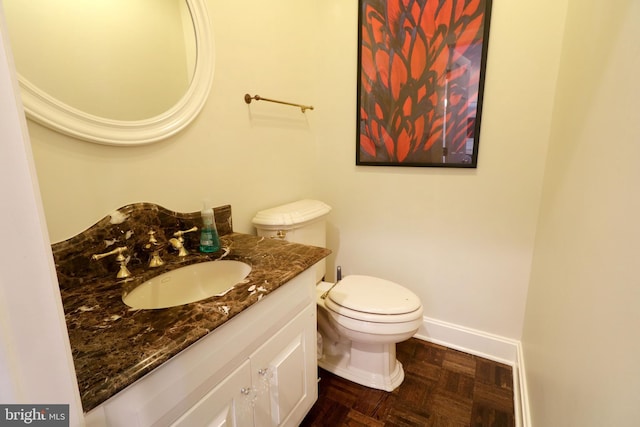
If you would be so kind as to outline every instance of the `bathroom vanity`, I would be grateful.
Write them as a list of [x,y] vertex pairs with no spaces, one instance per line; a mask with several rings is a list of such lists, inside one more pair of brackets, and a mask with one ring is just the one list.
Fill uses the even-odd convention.
[[317,398],[315,282],[309,269],[212,332],[88,413],[86,417],[87,426],[143,426],[164,425],[192,427],[205,425],[272,426],[288,425],[297,426]]
[[[99,260],[83,265],[91,272],[90,277],[76,273],[93,251],[116,236],[143,236],[150,223],[160,231],[190,226],[197,222],[196,214],[178,214],[150,204],[137,204],[124,207],[85,232],[67,241],[52,245],[57,268],[78,383],[88,426],[160,426],[229,425],[256,426],[297,425],[317,399],[315,276],[311,267],[329,254],[326,249],[232,232],[229,211],[216,209],[216,219],[223,250],[210,255],[193,253],[183,259],[168,253],[163,267],[149,272],[144,260],[136,261],[138,241],[119,239],[132,247],[129,267],[133,277],[122,280],[116,279],[117,265],[111,261],[102,266]],[[186,265],[220,259],[240,260],[253,267],[247,278],[224,294],[196,302],[164,309],[135,310],[122,303],[123,293],[152,276]],[[193,251],[195,241],[187,241],[186,246]]]

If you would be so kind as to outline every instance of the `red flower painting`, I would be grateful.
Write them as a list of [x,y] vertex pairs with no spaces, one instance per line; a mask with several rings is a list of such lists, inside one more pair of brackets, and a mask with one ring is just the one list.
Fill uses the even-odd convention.
[[359,165],[434,166],[476,167],[484,75],[486,58],[491,0],[359,0],[359,60],[357,159]]

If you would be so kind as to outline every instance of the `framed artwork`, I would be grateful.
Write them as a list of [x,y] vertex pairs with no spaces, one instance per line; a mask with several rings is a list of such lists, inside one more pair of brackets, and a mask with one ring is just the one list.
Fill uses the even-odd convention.
[[477,168],[480,127],[491,8],[491,0],[359,0],[359,12],[356,165],[451,167]]

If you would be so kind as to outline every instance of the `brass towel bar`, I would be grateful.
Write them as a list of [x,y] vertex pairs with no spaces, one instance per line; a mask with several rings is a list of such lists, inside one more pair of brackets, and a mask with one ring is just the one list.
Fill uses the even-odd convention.
[[312,110],[315,108],[312,106],[302,105],[300,104],[287,102],[266,98],[259,95],[252,96],[248,94],[245,94],[244,99],[247,104],[250,104],[253,98],[257,101],[261,100],[271,102],[298,107],[299,107],[304,114],[307,109]]

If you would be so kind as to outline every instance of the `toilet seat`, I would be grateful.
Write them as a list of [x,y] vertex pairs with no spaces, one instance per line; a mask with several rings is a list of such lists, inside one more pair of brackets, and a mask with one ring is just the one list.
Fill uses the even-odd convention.
[[396,283],[375,277],[359,275],[350,275],[345,277],[332,288],[324,302],[326,308],[339,315],[362,321],[377,323],[400,323],[413,321],[422,316],[422,306],[418,297],[411,291]]

